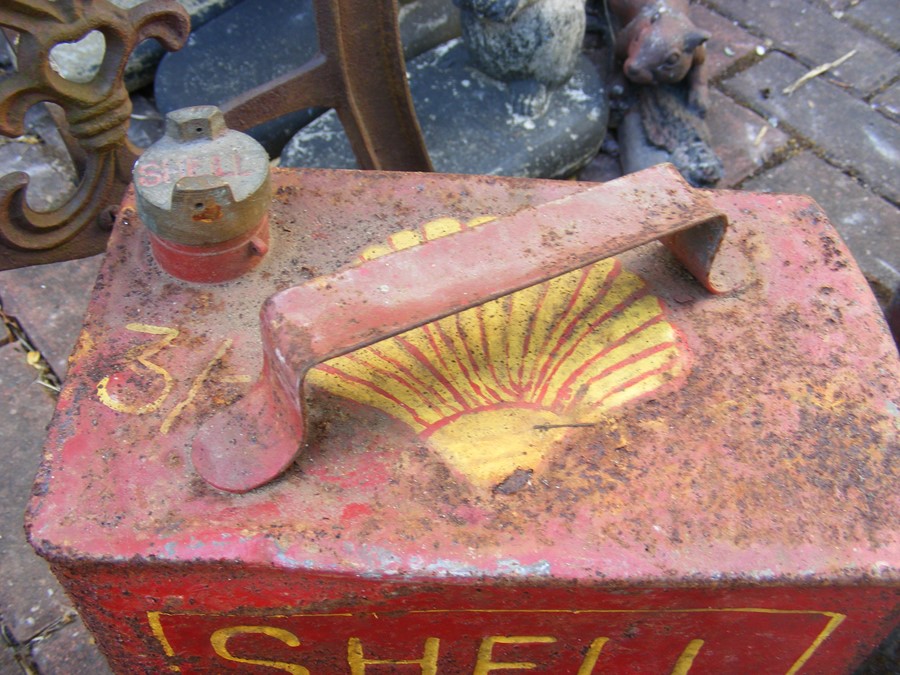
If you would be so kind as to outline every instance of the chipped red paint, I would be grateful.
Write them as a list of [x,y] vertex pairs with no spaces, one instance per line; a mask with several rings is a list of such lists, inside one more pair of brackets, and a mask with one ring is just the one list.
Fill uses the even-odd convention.
[[[118,673],[149,672],[474,673],[535,663],[534,672],[849,673],[893,625],[900,611],[900,498],[896,492],[900,374],[896,350],[864,279],[820,209],[807,198],[731,192],[708,193],[710,202],[732,224],[722,250],[749,264],[748,285],[734,293],[712,296],[655,243],[619,256],[619,262],[657,297],[690,357],[690,368],[667,388],[605,411],[600,420],[570,425],[537,465],[501,490],[474,484],[408,426],[372,407],[315,389],[308,391],[306,447],[282,478],[239,496],[211,488],[193,470],[190,447],[200,426],[247,394],[262,365],[257,312],[266,297],[314,277],[332,274],[393,234],[435,219],[507,214],[577,193],[585,187],[565,182],[394,173],[274,171],[270,252],[253,271],[231,282],[200,286],[168,277],[154,261],[130,196],[123,205],[52,426],[29,514],[30,541],[48,558]],[[249,453],[269,420],[246,417],[239,439]],[[479,264],[476,250],[461,265]]]
[[221,243],[207,246],[193,246],[167,241],[151,233],[148,235],[152,252],[159,265],[176,277],[186,281],[200,283],[218,283],[235,279],[257,265],[268,251],[269,239],[268,218],[266,217],[250,232]]

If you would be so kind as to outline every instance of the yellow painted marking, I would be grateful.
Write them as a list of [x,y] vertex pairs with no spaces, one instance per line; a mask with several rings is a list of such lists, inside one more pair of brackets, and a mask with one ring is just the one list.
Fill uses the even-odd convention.
[[504,609],[411,610],[410,614],[421,613],[537,613],[590,614],[624,613],[628,614],[645,613],[675,614],[680,613],[754,613],[786,615],[819,615],[830,619],[810,645],[792,665],[785,675],[796,675],[817,650],[835,631],[842,622],[846,619],[846,615],[829,611],[805,610],[789,610],[745,607],[743,608],[696,608],[674,609],[608,609],[573,610],[555,609],[512,610]]
[[810,646],[793,665],[786,675],[795,675],[812,656],[819,647],[838,627],[845,619],[846,615],[830,612],[823,612],[831,618],[825,628],[816,638]]
[[422,659],[365,659],[362,642],[359,638],[352,637],[348,639],[347,652],[347,660],[350,667],[351,675],[365,675],[367,665],[419,665],[422,675],[436,675],[437,671],[440,641],[438,637],[426,637]]
[[187,396],[170,411],[164,420],[160,428],[160,432],[164,435],[168,433],[174,423],[182,413],[187,406],[191,404],[206,381],[212,369],[224,356],[232,344],[232,339],[226,339],[221,345],[213,357],[196,377],[193,382],[190,388]]
[[517,469],[536,469],[554,446],[555,442],[561,440],[567,432],[567,428],[552,426],[559,424],[561,418],[551,411],[522,408],[507,408],[479,412],[462,416],[434,432],[428,439],[436,452],[452,467],[467,477],[473,484],[485,488],[490,488],[500,483]]
[[[666,320],[661,302],[647,293],[645,282],[636,275],[622,269],[617,260],[606,260],[435,322],[329,362],[326,367],[311,370],[308,380],[329,392],[375,407],[429,438],[432,447],[472,482],[487,488],[520,468],[534,468],[566,431],[538,434],[532,428],[539,424],[564,425],[599,419],[605,412],[658,389],[686,371],[687,359],[674,328]],[[360,257],[367,259],[483,224],[494,218],[486,215],[463,224],[452,218],[437,219],[412,230],[393,235],[388,246],[370,248]]]
[[253,381],[253,377],[246,375],[235,375],[231,376],[223,376],[218,380],[223,383],[249,383]]
[[[175,653],[167,639],[160,621],[160,612],[152,611],[147,613],[147,617],[152,633],[161,645],[167,657],[174,657]],[[168,665],[169,670],[175,672],[181,672],[180,666],[172,665]]]
[[679,657],[672,671],[672,675],[688,675],[696,657],[705,642],[699,639],[695,639],[690,642]]
[[464,228],[458,220],[452,218],[441,218],[426,223],[421,227],[423,239],[427,241],[437,239],[460,231]]
[[476,227],[483,224],[491,221],[496,220],[496,216],[485,215],[472,218],[466,223],[467,227],[472,228]]
[[417,232],[407,230],[393,234],[389,239],[392,248],[397,251],[413,247],[423,242],[420,236]]
[[392,252],[394,250],[390,247],[385,245],[377,245],[366,249],[359,255],[360,261],[358,262],[375,259]]
[[607,637],[598,637],[593,640],[576,675],[592,675],[602,649],[609,640]]
[[288,672],[294,675],[309,675],[310,670],[300,665],[260,659],[250,659],[234,656],[229,652],[227,645],[228,640],[235,635],[244,634],[263,634],[274,638],[291,647],[297,647],[301,644],[299,638],[289,631],[277,627],[257,625],[240,625],[219,629],[210,636],[210,643],[217,655],[228,661],[247,664],[264,666]]
[[[515,614],[519,613],[534,614],[635,614],[720,613],[754,613],[780,615],[818,615],[829,619],[826,625],[819,633],[810,645],[792,665],[785,675],[796,675],[818,649],[836,630],[847,615],[829,611],[811,610],[793,610],[747,607],[736,608],[667,608],[661,609],[647,608],[623,609],[450,609],[409,610],[407,614]],[[200,612],[169,613],[163,612],[147,612],[148,621],[153,634],[161,644],[167,656],[174,656],[174,651],[165,636],[160,621],[160,616],[192,616],[229,618],[230,614],[212,614]],[[357,614],[348,613],[321,613],[283,614],[269,615],[265,618],[277,619],[333,617],[354,618]],[[597,645],[598,655],[603,645]],[[178,670],[174,665],[171,670]]]
[[107,388],[109,380],[109,376],[103,378],[97,385],[97,394],[103,404],[115,411],[130,414],[141,415],[153,412],[160,408],[168,397],[174,385],[173,379],[167,370],[149,359],[171,343],[179,334],[178,330],[173,328],[137,323],[131,323],[124,326],[128,330],[136,332],[165,336],[147,346],[142,346],[129,350],[129,356],[136,352],[132,357],[143,366],[161,377],[164,383],[163,391],[155,400],[140,406],[121,402],[114,399],[109,393]]
[[80,362],[86,358],[88,354],[94,350],[95,344],[91,335],[86,329],[83,329],[79,337],[73,352],[69,358],[69,362],[74,364]]
[[472,675],[485,675],[491,671],[498,670],[530,670],[536,668],[537,664],[530,662],[492,662],[492,652],[495,644],[520,644],[543,643],[554,643],[558,640],[551,636],[490,636],[482,639],[477,655],[477,659]]

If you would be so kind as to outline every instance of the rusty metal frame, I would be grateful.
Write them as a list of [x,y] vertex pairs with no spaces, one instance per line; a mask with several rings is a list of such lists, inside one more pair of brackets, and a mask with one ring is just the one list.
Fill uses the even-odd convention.
[[[27,204],[28,175],[19,171],[0,178],[0,270],[83,257],[103,251],[113,219],[110,214],[131,181],[131,168],[140,151],[126,138],[131,104],[123,79],[126,62],[133,49],[144,39],[157,38],[169,51],[182,47],[190,31],[189,16],[175,0],[149,0],[127,11],[103,0],[7,0],[0,9],[0,24],[16,43],[17,73],[0,82],[0,133],[14,137],[24,134],[24,115],[31,106],[45,101],[58,105],[50,109],[77,167],[81,181],[63,205],[52,211],[38,212]],[[236,98],[223,107],[229,126],[242,130],[287,113],[315,105],[336,108],[361,167],[372,169],[430,171],[431,166],[409,93],[397,22],[396,0],[314,0],[321,52],[301,68]],[[95,29],[103,33],[107,46],[98,75],[86,84],[65,80],[50,66],[50,51],[60,43],[77,41]]]
[[246,129],[297,110],[314,106],[334,107],[337,111],[360,167],[364,169],[433,171],[414,110],[406,78],[405,64],[397,26],[397,0],[315,0],[319,53],[303,66],[226,103],[222,108],[229,126],[235,129]]

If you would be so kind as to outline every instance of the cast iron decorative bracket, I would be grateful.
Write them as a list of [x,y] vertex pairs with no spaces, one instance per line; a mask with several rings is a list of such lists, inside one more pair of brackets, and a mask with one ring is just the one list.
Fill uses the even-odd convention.
[[[50,108],[80,173],[80,183],[62,207],[42,213],[27,206],[28,176],[20,171],[0,178],[0,270],[83,257],[103,251],[112,221],[108,210],[118,203],[131,179],[131,168],[140,151],[126,139],[131,105],[123,80],[126,60],[143,39],[156,38],[169,50],[181,48],[190,31],[189,16],[175,0],[149,0],[127,11],[104,0],[6,0],[0,8],[0,25],[15,35],[18,71],[0,83],[0,133],[11,137],[24,134],[24,116],[29,107],[42,101],[56,103],[62,110]],[[361,167],[371,169],[429,171],[431,166],[409,93],[397,22],[396,0],[314,0],[320,52],[302,67],[229,102],[223,108],[230,127],[243,130],[290,112],[314,105],[336,108]],[[50,66],[50,51],[60,43],[78,41],[94,29],[103,33],[106,43],[105,57],[97,75],[88,83],[74,83],[63,78]]]
[[[60,207],[49,211],[36,211],[27,204],[28,175],[19,171],[0,177],[0,243],[4,248],[0,269],[88,256],[104,249],[111,220],[106,213],[109,206],[117,204],[131,179],[131,167],[139,152],[126,137],[132,105],[123,81],[126,62],[133,49],[143,40],[155,37],[167,50],[179,49],[191,32],[188,13],[174,0],[149,0],[127,11],[106,0],[6,0],[0,8],[0,23],[15,44],[17,71],[0,82],[0,133],[13,137],[23,135],[25,114],[30,107],[44,101],[60,106],[51,110],[79,172],[79,184]],[[51,68],[50,51],[57,45],[82,39],[93,30],[103,34],[106,47],[102,63],[92,80],[83,84],[67,80]]]

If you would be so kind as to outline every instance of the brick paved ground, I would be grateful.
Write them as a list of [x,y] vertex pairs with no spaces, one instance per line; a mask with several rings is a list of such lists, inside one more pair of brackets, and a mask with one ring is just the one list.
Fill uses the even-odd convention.
[[[821,203],[850,246],[878,295],[883,299],[900,280],[900,6],[897,0],[703,0],[692,9],[696,22],[715,34],[709,45],[713,104],[708,119],[717,150],[726,163],[724,186],[750,190],[808,193]],[[1,620],[0,675],[24,672],[67,675],[109,672],[44,562],[31,554],[21,529],[22,514],[54,403],[50,392],[35,382],[39,372],[26,361],[26,353],[0,329],[0,460],[5,468],[0,474],[0,615]],[[0,274],[0,300],[5,311],[14,316],[57,375],[64,377],[66,356],[75,340],[99,258]],[[899,673],[896,636],[871,658],[865,673]],[[806,83],[791,95],[782,91],[812,68],[834,61],[854,50],[855,54],[835,69]],[[583,175],[593,180],[616,174],[613,159],[602,155]],[[12,170],[4,156],[0,146],[0,174]],[[6,153],[16,158],[29,149],[24,147]]]

